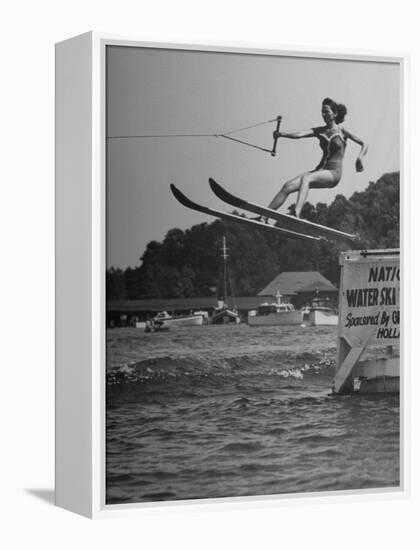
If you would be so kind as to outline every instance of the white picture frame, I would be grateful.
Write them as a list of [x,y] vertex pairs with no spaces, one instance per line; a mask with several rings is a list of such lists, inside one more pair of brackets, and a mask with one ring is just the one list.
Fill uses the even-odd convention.
[[[401,179],[407,182],[406,111],[406,87],[408,56],[404,54],[384,55],[368,52],[309,51],[293,49],[257,48],[244,45],[154,43],[100,33],[90,32],[56,44],[56,505],[91,518],[106,517],[124,513],[135,513],[145,508],[167,506],[212,506],[228,507],[247,505],[251,500],[264,504],[283,502],[303,496],[307,499],[339,498],[372,499],[385,492],[390,499],[406,494],[408,477],[406,416],[408,404],[407,377],[407,358],[402,355],[404,367],[401,377],[401,487],[389,490],[346,491],[342,494],[326,493],[302,495],[277,495],[262,497],[236,497],[223,502],[217,499],[205,502],[191,501],[111,505],[105,504],[105,257],[106,253],[105,230],[106,217],[105,158],[105,51],[107,46],[124,46],[253,54],[348,60],[358,60],[398,63],[401,69]],[[406,200],[406,185],[402,185],[401,197]],[[406,288],[404,284],[402,294],[405,306]],[[407,261],[402,250],[402,264]],[[401,225],[403,243],[406,236]]]

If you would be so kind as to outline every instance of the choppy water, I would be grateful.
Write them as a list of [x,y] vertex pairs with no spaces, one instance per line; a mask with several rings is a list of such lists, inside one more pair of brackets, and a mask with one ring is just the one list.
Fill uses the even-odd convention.
[[275,327],[251,328],[246,325],[227,326],[183,327],[160,333],[146,333],[138,329],[114,329],[107,332],[106,494],[107,504],[167,500],[190,499],[387,487],[399,486],[399,397],[394,395],[328,397],[334,372],[336,327]]

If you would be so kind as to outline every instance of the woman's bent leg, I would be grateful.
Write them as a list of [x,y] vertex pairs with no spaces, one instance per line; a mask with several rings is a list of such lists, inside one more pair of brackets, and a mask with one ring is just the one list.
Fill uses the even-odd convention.
[[305,174],[302,176],[296,206],[296,215],[299,219],[303,206],[307,199],[310,188],[327,188],[331,187],[335,184],[335,180],[333,174],[328,170],[320,170]]
[[291,193],[299,191],[302,177],[310,173],[304,173],[290,180],[283,185],[281,189],[274,197],[268,206],[269,209],[277,210],[285,202],[287,198]]

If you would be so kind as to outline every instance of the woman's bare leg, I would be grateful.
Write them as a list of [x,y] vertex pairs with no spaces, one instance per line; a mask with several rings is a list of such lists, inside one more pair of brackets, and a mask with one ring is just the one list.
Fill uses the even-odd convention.
[[328,170],[317,170],[317,171],[305,174],[301,177],[298,196],[296,206],[296,215],[299,219],[303,206],[307,199],[310,188],[328,188],[332,186],[336,183],[333,174]]
[[292,193],[299,191],[301,184],[302,177],[311,173],[304,173],[288,181],[283,185],[281,189],[274,197],[268,206],[268,208],[276,210],[283,205],[289,195]]

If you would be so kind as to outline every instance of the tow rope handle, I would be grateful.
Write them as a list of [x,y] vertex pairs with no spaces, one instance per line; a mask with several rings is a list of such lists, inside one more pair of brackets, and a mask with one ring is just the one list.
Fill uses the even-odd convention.
[[[276,156],[276,149],[277,145],[278,137],[275,137],[274,140],[273,147],[271,152],[271,156]],[[277,116],[277,123],[275,132],[279,132],[280,125],[282,120],[282,118],[281,116]]]

